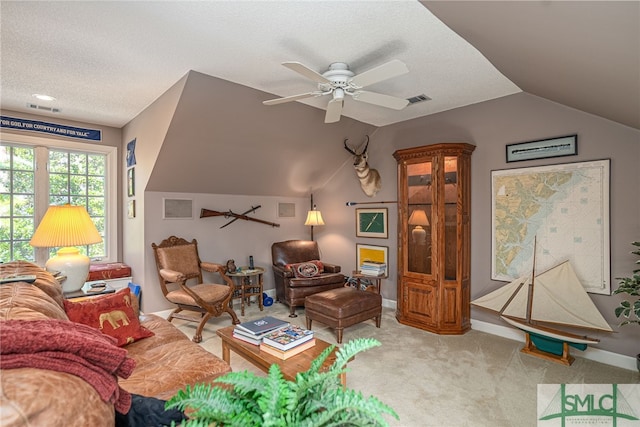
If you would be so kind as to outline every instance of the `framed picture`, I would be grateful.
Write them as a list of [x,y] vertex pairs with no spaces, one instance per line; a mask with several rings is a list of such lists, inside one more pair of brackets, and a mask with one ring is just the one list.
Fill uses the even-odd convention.
[[506,162],[513,162],[536,159],[566,156],[577,155],[577,134],[566,136],[520,143],[512,144],[506,146]]
[[531,273],[534,262],[534,246],[535,250],[535,271],[542,272],[551,268],[561,261],[569,260],[586,291],[592,293],[609,295],[611,291],[610,252],[610,195],[610,160],[601,160],[492,171],[491,176],[491,240],[491,280],[509,281]]
[[360,244],[356,244],[356,253],[357,259],[356,264],[359,271],[363,269],[361,267],[364,261],[368,261],[377,264],[384,264],[384,273],[381,277],[388,277],[389,268],[388,263],[388,247],[383,246]]
[[356,218],[356,237],[382,238],[388,238],[388,208],[355,208]]
[[136,139],[131,140],[127,145],[127,153],[126,157],[127,163],[127,167],[131,167],[136,165],[135,150],[136,143]]
[[129,200],[128,203],[128,211],[127,209],[128,214],[128,218],[135,218],[136,214],[135,209],[135,199],[133,200]]
[[128,169],[127,174],[127,193],[129,197],[131,197],[135,196],[135,168],[131,167],[133,168]]

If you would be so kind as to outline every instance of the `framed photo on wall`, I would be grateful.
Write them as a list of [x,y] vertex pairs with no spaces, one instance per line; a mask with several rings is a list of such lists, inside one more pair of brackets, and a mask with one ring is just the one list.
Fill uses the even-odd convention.
[[356,237],[382,238],[388,238],[388,208],[355,208],[356,218]]
[[133,219],[131,218],[135,218],[136,214],[135,209],[135,199],[128,201],[127,208],[128,218]]
[[385,267],[383,277],[388,277],[389,268],[388,261],[388,247],[383,246],[360,244],[356,244],[356,252],[357,260],[356,264],[358,270],[361,270],[362,263],[366,261],[378,264],[384,264]]
[[577,134],[534,141],[511,144],[506,146],[506,162],[513,162],[536,159],[577,155]]
[[127,174],[127,193],[129,197],[131,197],[135,196],[135,168],[131,167],[133,168],[128,169]]

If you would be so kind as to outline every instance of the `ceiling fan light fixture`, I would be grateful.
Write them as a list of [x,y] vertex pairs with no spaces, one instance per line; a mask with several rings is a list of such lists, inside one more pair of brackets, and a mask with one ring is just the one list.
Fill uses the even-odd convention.
[[331,63],[328,70],[321,74],[299,62],[286,62],[282,64],[293,71],[317,83],[317,91],[264,101],[264,105],[274,105],[287,102],[295,101],[314,96],[332,95],[332,98],[327,105],[325,123],[333,123],[339,121],[342,113],[345,95],[349,95],[355,100],[395,110],[401,110],[409,104],[409,100],[383,94],[362,90],[363,87],[410,72],[402,61],[393,60],[379,66],[356,75],[349,67],[347,63],[341,62]]

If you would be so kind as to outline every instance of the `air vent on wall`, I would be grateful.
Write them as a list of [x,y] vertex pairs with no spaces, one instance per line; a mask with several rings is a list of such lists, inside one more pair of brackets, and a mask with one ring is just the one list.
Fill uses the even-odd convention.
[[419,95],[408,98],[406,99],[409,101],[409,105],[412,105],[417,103],[427,101],[432,99],[430,98],[424,94],[420,94],[422,95]]
[[33,109],[46,111],[54,113],[59,113],[61,110],[58,108],[54,108],[40,105],[31,103],[27,103],[27,107]]

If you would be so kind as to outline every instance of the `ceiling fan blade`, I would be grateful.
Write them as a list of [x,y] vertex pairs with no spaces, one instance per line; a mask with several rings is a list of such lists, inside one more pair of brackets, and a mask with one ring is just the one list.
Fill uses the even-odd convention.
[[396,110],[401,110],[405,108],[410,102],[406,99],[400,98],[382,94],[374,92],[364,91],[358,91],[353,94],[353,99],[359,101],[384,107]]
[[340,119],[343,106],[343,99],[333,99],[328,103],[325,118],[325,123],[331,123],[338,122]]
[[301,99],[318,96],[322,96],[322,92],[317,91],[301,94],[295,95],[263,101],[263,105],[275,105],[288,102],[295,101]]
[[331,83],[331,81],[315,71],[311,69],[299,62],[285,62],[281,64],[309,79],[318,83]]
[[364,72],[353,77],[350,81],[351,85],[360,88],[385,80],[394,77],[408,73],[409,69],[407,67],[402,61],[396,59]]

